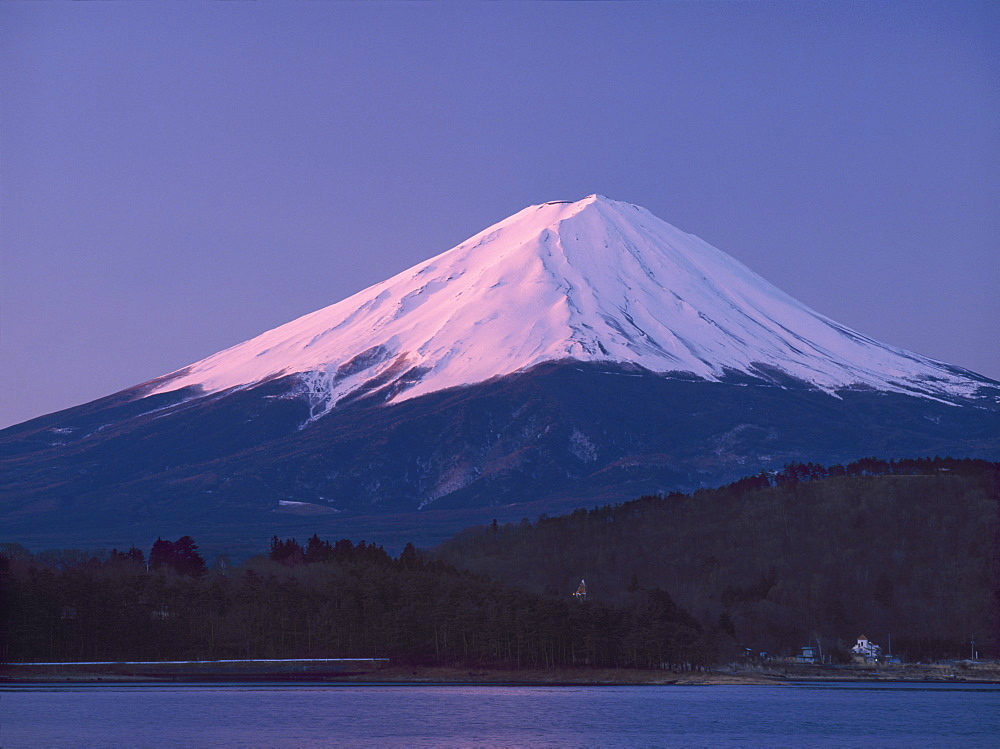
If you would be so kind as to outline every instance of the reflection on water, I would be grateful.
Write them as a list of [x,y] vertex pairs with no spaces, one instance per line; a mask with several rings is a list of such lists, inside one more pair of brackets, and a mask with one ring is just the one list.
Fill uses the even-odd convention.
[[47,746],[372,746],[843,746],[994,746],[1000,731],[1000,685],[849,684],[764,686],[668,686],[608,687],[343,685],[307,684],[50,685],[6,686],[0,690],[0,744],[5,748]]

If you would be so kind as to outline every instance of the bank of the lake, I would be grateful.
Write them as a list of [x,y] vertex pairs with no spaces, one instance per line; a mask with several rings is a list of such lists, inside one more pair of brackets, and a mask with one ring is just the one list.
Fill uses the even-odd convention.
[[883,682],[1000,684],[1000,663],[963,661],[934,664],[897,664],[882,666],[843,665],[829,666],[781,663],[750,667],[733,666],[706,670],[657,670],[600,668],[516,669],[404,666],[371,659],[315,659],[288,661],[237,661],[215,662],[80,664],[11,664],[0,668],[0,684],[39,683],[215,682],[226,681],[364,683],[426,685],[455,684],[495,685],[499,684],[560,685],[776,685],[795,682]]
[[[594,669],[586,668],[543,670],[464,669],[458,668],[419,668],[389,667],[372,674],[382,683],[429,683],[580,685],[773,685],[795,682],[866,682],[967,683],[1000,684],[1000,663],[967,663],[959,662],[954,664],[904,664],[882,667],[871,667],[854,665],[834,666],[815,666],[787,664],[753,668],[726,667],[707,670],[682,671],[631,669]],[[365,677],[352,677],[353,681],[363,681]]]

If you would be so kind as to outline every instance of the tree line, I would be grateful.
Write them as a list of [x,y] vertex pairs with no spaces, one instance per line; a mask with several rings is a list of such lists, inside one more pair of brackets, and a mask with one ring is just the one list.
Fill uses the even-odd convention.
[[8,662],[42,661],[207,660],[238,658],[387,657],[402,664],[484,666],[513,668],[582,666],[688,668],[713,664],[726,641],[725,634],[701,625],[662,589],[638,590],[616,606],[603,601],[577,601],[569,595],[545,596],[496,583],[484,575],[462,571],[441,561],[429,560],[410,544],[395,559],[380,546],[343,540],[331,543],[314,536],[303,545],[292,539],[272,539],[270,551],[235,567],[221,560],[208,569],[189,536],[170,542],[159,539],[147,555],[135,548],[106,555],[69,554],[36,556],[9,543],[0,557],[0,581],[4,603],[0,618],[4,631],[0,654]]
[[745,477],[720,488],[729,491],[746,492],[777,486],[793,485],[802,482],[847,476],[926,475],[977,475],[995,470],[998,464],[979,459],[960,459],[944,457],[891,460],[868,457],[850,463],[827,466],[813,463],[788,463],[780,470],[762,472],[754,476]]

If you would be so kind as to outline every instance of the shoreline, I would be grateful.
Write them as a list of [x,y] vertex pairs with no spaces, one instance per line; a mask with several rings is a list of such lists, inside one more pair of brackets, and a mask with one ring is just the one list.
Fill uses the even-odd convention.
[[815,666],[786,664],[748,669],[736,668],[676,672],[665,670],[573,668],[551,669],[511,669],[385,666],[364,671],[245,668],[241,670],[203,668],[194,673],[158,672],[154,669],[126,669],[127,664],[100,664],[116,668],[100,668],[95,664],[80,664],[80,668],[71,668],[69,664],[37,664],[0,667],[0,686],[50,683],[69,684],[168,684],[224,682],[269,682],[277,684],[316,683],[354,685],[442,686],[446,685],[515,686],[660,686],[773,685],[805,682],[828,683],[887,683],[1000,684],[1000,663],[959,663],[952,664],[905,664],[886,666]]

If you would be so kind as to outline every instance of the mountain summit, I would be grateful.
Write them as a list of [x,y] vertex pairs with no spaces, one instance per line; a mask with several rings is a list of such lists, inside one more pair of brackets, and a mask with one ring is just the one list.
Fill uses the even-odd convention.
[[973,374],[876,341],[820,315],[765,281],[733,258],[634,205],[592,195],[576,202],[558,201],[530,206],[441,254],[335,304],[274,329],[156,381],[152,393],[193,387],[204,394],[298,374],[301,390],[309,396],[314,420],[345,399],[365,393],[394,403],[455,386],[469,385],[528,369],[543,362],[567,359],[637,365],[655,373],[681,373],[714,382],[737,373],[769,381],[793,379],[827,392],[859,387],[935,397],[969,397],[982,382]]

